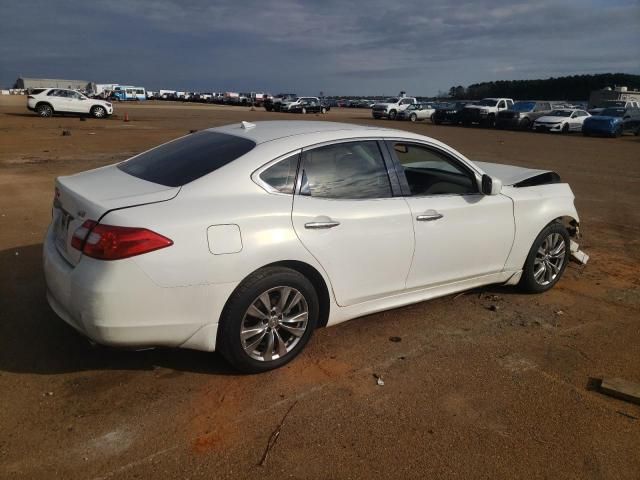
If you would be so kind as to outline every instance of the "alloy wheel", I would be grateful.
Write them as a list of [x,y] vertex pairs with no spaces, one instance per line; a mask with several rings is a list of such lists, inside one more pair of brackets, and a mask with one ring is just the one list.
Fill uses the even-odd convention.
[[280,359],[295,348],[307,330],[309,315],[309,309],[307,301],[301,292],[292,287],[280,286],[265,291],[254,300],[247,310],[241,323],[240,336],[242,347],[247,355],[256,360],[265,362]]
[[566,260],[566,246],[564,238],[558,233],[550,233],[543,241],[537,251],[534,262],[534,279],[539,285],[546,286],[553,282],[562,270],[563,265]]

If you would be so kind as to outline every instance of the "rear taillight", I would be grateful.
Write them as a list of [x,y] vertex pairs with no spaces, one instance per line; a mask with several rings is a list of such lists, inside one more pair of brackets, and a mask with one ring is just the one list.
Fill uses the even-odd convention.
[[173,241],[159,234],[144,228],[123,227],[99,224],[91,220],[87,220],[74,232],[71,243],[73,247],[81,251],[86,255],[95,258],[105,260],[114,260],[126,258],[150,252],[173,245]]

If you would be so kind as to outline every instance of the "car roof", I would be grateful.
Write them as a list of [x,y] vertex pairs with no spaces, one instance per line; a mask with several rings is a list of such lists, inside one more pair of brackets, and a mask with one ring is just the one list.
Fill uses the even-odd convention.
[[243,122],[209,129],[210,131],[230,134],[251,140],[259,144],[283,138],[314,134],[345,132],[355,137],[360,136],[397,136],[399,132],[404,136],[411,137],[412,133],[384,128],[345,123],[324,121],[282,120],[274,121],[260,121],[251,123]]

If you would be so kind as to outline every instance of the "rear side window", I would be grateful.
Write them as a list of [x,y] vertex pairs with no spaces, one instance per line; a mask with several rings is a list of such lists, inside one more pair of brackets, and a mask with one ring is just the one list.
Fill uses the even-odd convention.
[[118,165],[119,169],[133,176],[155,183],[172,187],[182,186],[214,171],[242,156],[254,148],[256,144],[252,141],[236,136],[214,132],[205,131],[192,134],[156,148]]
[[296,154],[278,162],[264,171],[260,175],[260,179],[274,190],[280,193],[293,194],[299,154]]

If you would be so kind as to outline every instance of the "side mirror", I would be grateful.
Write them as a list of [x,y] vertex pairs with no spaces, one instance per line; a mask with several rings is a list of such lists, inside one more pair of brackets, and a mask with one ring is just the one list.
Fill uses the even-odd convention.
[[486,174],[483,174],[481,182],[481,192],[485,195],[496,195],[500,193],[502,188],[502,181],[499,179],[490,176]]

